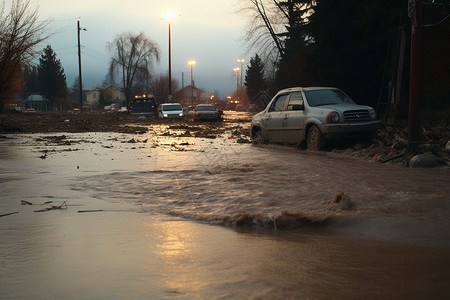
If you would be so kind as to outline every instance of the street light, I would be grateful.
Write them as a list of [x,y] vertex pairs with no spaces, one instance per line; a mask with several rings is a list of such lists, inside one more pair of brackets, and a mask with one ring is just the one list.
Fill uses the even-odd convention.
[[[169,55],[169,96],[169,101],[171,101],[172,88],[172,84],[171,68],[171,20],[174,19],[175,15],[170,15],[165,18],[161,18],[162,20],[167,21],[168,21],[169,39],[169,51],[168,49]],[[177,15],[180,16],[181,16],[181,14]]]
[[240,63],[241,77],[240,86],[241,91],[243,87],[243,76],[242,71],[243,73],[243,64],[245,60],[243,59],[237,59],[237,62]]
[[193,65],[196,64],[196,61],[189,61],[188,64],[190,65],[191,73],[191,107],[193,104],[193,91],[194,87],[193,72]]

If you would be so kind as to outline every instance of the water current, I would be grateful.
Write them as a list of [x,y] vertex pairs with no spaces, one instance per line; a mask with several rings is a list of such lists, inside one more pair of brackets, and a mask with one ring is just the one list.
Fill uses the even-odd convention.
[[[50,135],[9,135],[0,140],[0,214],[16,213],[0,218],[0,299],[164,299],[233,299],[238,298],[265,299],[309,298],[313,299],[406,298],[439,298],[449,294],[450,240],[450,173],[448,169],[411,169],[328,153],[314,153],[279,145],[257,146],[237,142],[226,134],[215,139],[144,135],[135,136],[111,133],[64,134],[65,144],[52,142]],[[65,201],[69,206],[63,210],[38,212],[48,200],[57,205]],[[21,199],[35,205],[22,206]],[[79,210],[92,211],[83,214]]]

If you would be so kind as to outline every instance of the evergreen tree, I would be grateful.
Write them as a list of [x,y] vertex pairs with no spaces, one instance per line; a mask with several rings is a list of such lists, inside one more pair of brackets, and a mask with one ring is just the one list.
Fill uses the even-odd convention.
[[305,29],[312,42],[305,56],[297,66],[303,75],[301,85],[327,85],[339,87],[348,93],[361,104],[375,105],[378,97],[386,59],[386,52],[389,47],[389,40],[404,23],[407,10],[407,2],[400,0],[385,1],[379,0],[358,0],[332,1],[318,0],[314,9],[314,13],[310,17]]
[[261,59],[257,53],[255,56],[250,59],[250,64],[246,71],[245,79],[244,83],[246,87],[248,98],[250,100],[254,98],[260,91],[264,91],[267,87],[266,81],[264,77],[264,65]]
[[24,95],[29,96],[30,94],[39,92],[39,88],[38,75],[37,67],[34,65],[30,66],[26,66],[24,69],[24,85],[25,83],[24,91]]
[[49,107],[52,111],[54,109],[54,105],[56,100],[61,100],[67,97],[68,92],[67,90],[66,77],[60,61],[56,56],[56,55],[49,44],[44,50],[44,52],[39,60],[38,71],[38,79],[39,83],[40,93],[44,96],[49,100]]
[[76,104],[77,106],[78,107],[80,103],[80,89],[79,76],[77,76],[74,81],[71,88],[70,89],[70,94],[71,102],[72,104]]

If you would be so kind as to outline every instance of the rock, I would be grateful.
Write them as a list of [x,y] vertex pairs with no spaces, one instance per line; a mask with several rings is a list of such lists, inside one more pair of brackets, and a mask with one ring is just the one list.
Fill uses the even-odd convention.
[[446,144],[445,149],[445,151],[450,152],[450,142],[449,140]]
[[439,159],[437,157],[430,153],[426,153],[424,154],[420,154],[415,156],[411,158],[409,162],[409,166],[413,168],[431,168],[436,167],[440,165]]
[[351,210],[354,206],[355,205],[350,198],[350,197],[343,192],[339,192],[341,193],[336,194],[333,201],[335,203],[339,203],[341,209],[346,210]]

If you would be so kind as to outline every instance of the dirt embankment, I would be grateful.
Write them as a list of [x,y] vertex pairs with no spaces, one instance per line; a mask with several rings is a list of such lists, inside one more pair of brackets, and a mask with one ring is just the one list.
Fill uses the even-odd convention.
[[[345,142],[335,146],[331,151],[353,156],[365,158],[383,163],[389,163],[407,166],[413,156],[408,150],[408,126],[406,121],[390,126],[382,126],[372,138],[363,142],[353,141]],[[418,153],[431,153],[439,161],[442,166],[449,165],[450,161],[450,150],[445,148],[450,140],[450,127],[448,123],[444,122],[437,124],[433,124],[425,120],[422,125],[421,140],[418,147]]]
[[[229,132],[241,142],[250,142],[249,129],[251,116],[241,119],[226,118],[222,121],[212,122],[195,122],[191,120],[161,120],[155,117],[146,117],[124,113],[87,113],[8,113],[0,115],[0,134],[13,133],[46,133],[65,132],[69,133],[82,132],[114,132],[136,134],[143,134],[158,126],[164,126],[154,134],[190,137],[215,138],[219,135]],[[330,143],[328,151],[377,161],[383,163],[393,163],[407,166],[412,156],[408,151],[408,138],[407,123],[403,122],[393,126],[384,126],[369,140],[362,141],[358,140],[340,141],[336,143]],[[447,121],[436,124],[428,122],[423,122],[422,129],[422,140],[419,146],[419,153],[432,153],[444,165],[448,165],[450,161],[450,150],[445,148],[450,139],[450,127]]]
[[235,131],[245,135],[242,125],[249,124],[250,119],[236,120],[227,120],[211,122],[195,122],[189,119],[179,120],[162,120],[154,116],[132,115],[128,113],[112,112],[92,113],[84,112],[82,113],[12,113],[0,114],[0,134],[15,133],[53,133],[60,132],[69,133],[92,132],[113,132],[135,134],[142,134],[152,130],[153,127],[163,125],[167,130],[157,133],[163,135],[172,135],[171,131],[177,131],[178,135],[196,137],[214,138],[227,131]]

